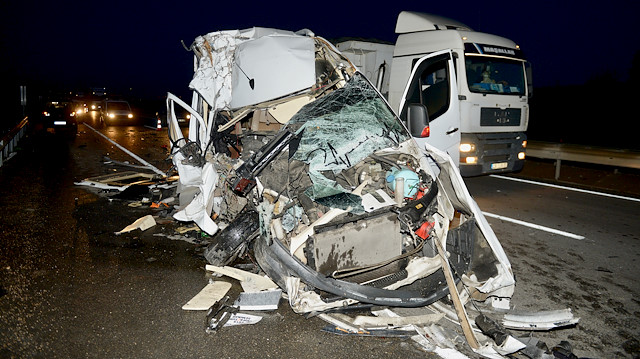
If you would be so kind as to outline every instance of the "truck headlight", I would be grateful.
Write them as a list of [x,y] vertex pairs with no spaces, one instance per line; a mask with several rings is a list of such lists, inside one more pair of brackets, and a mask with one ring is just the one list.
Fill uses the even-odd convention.
[[466,153],[475,151],[475,146],[474,144],[466,143],[461,143],[459,147],[460,152]]
[[520,160],[524,160],[526,156],[525,153],[526,152],[519,152],[518,155],[518,159]]

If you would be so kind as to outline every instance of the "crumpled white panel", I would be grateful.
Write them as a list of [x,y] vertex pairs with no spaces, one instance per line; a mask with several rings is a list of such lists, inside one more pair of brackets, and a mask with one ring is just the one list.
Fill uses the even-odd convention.
[[[238,96],[250,102],[279,97],[312,86],[315,80],[314,43],[310,37],[297,35],[293,32],[267,28],[253,28],[248,29],[220,31],[210,33],[196,38],[192,46],[198,59],[198,64],[189,87],[202,97],[211,107],[210,116],[206,119],[195,116],[198,121],[190,121],[189,141],[198,142],[203,152],[208,148],[212,126],[212,116],[220,110],[229,108],[234,96]],[[172,160],[178,169],[181,184],[185,186],[199,187],[200,192],[184,209],[174,215],[175,219],[183,221],[195,221],[201,229],[210,234],[216,233],[218,227],[210,217],[213,205],[213,192],[218,182],[218,175],[211,163],[205,164],[203,169],[182,163],[184,157],[177,152]],[[255,91],[249,87],[247,79],[234,64],[239,59],[243,59],[242,69],[254,72],[255,80],[260,91]],[[233,93],[234,76],[245,78]],[[189,107],[177,98],[171,98],[183,107]],[[273,40],[250,41],[272,36]],[[280,70],[276,77],[273,73],[276,67]],[[254,43],[245,45],[241,50],[239,46],[244,43]],[[304,71],[306,76],[301,76],[300,71]],[[172,126],[177,126],[177,122],[172,121]],[[247,55],[241,55],[242,51],[247,51]],[[301,69],[300,63],[304,63],[304,69]],[[282,81],[289,85],[283,87]]]
[[280,34],[267,36],[244,42],[238,45],[235,56],[235,64],[232,75],[232,84],[233,92],[230,107],[234,109],[267,101],[289,95],[311,87],[315,84],[315,44],[312,38],[296,35],[285,35]]
[[[235,52],[239,45],[245,42],[265,37],[282,36],[291,39],[296,43],[305,40],[313,44],[313,39],[298,35],[292,32],[268,28],[255,27],[250,29],[240,30],[230,30],[213,32],[196,38],[192,46],[200,53],[199,63],[189,87],[199,93],[208,104],[212,106],[214,111],[228,107],[232,100],[233,77],[244,78],[248,88],[248,79],[241,73],[236,74],[237,68],[234,63],[241,55]],[[251,60],[244,60],[248,67],[251,62],[260,62],[264,56],[268,56],[275,48],[270,48],[265,52],[264,48],[258,51],[259,57]],[[300,57],[299,46],[287,44],[295,56]],[[276,84],[269,81],[260,80],[262,87],[267,88]],[[274,70],[268,66],[264,66],[259,70],[270,72]],[[311,59],[311,65],[315,66],[313,60],[314,53],[312,46]],[[248,45],[249,51],[255,49],[255,45]],[[265,42],[258,41],[257,47]],[[243,71],[248,72],[242,64]],[[296,70],[290,73],[296,75]],[[260,76],[256,73],[251,76]],[[311,76],[316,76],[314,71]]]
[[189,88],[198,92],[204,99],[208,103],[215,108],[224,108],[231,100],[231,69],[233,65],[233,58],[236,46],[243,40],[240,37],[240,31],[235,30],[210,33],[196,38],[193,45],[201,55],[198,67],[190,84]]
[[[218,175],[213,164],[208,162],[203,166],[201,175],[199,176],[202,180],[197,187],[201,190],[190,203],[182,210],[172,216],[179,221],[194,221],[202,230],[211,235],[217,232],[218,228],[217,224],[210,218],[213,205],[213,194],[219,179]],[[192,183],[196,183],[195,177]],[[182,172],[180,178],[182,183]]]
[[499,291],[500,295],[509,297],[513,294],[515,282],[510,262],[505,252],[479,207],[468,191],[460,174],[450,156],[444,152],[426,143],[425,146],[426,151],[437,161],[439,166],[446,166],[455,170],[448,171],[451,175],[451,181],[458,197],[470,208],[473,213],[477,223],[493,253],[500,263],[498,270],[499,274],[493,277],[477,289],[484,293],[494,294]]

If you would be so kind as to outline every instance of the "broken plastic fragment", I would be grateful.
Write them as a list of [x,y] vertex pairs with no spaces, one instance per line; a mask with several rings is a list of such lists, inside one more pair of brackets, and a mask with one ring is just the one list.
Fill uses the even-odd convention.
[[375,328],[388,326],[391,327],[395,327],[414,324],[415,325],[419,325],[432,324],[445,317],[443,313],[437,313],[435,314],[428,314],[413,316],[400,316],[396,317],[382,316],[375,317],[367,316],[358,316],[353,320],[353,324],[365,328]]
[[221,267],[210,265],[206,265],[204,269],[231,277],[240,281],[244,291],[252,293],[255,292],[259,292],[263,290],[275,289],[279,287],[266,276],[262,276],[231,267],[227,266]]
[[555,328],[577,324],[580,318],[575,318],[571,312],[571,309],[563,309],[565,310],[544,311],[529,313],[511,313],[505,314],[502,323],[506,328],[523,330],[538,331],[543,331]]
[[279,302],[283,290],[277,289],[275,290],[270,290],[258,292],[242,292],[232,306],[236,307],[241,310],[255,310],[259,311],[264,310],[277,310]]
[[223,297],[231,287],[231,283],[220,281],[215,281],[208,284],[195,296],[185,304],[182,307],[183,310],[207,310]]
[[147,215],[140,218],[135,221],[118,232],[115,232],[116,235],[132,231],[136,229],[143,231],[152,227],[156,225],[156,222],[152,215]]

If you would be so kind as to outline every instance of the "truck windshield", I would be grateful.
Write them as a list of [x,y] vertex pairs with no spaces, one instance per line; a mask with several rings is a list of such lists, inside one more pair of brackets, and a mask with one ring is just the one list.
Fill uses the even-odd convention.
[[525,81],[524,67],[521,61],[482,56],[465,56],[465,64],[467,76],[467,81],[470,91],[478,93],[489,93],[515,95],[525,95],[525,90],[526,86]]

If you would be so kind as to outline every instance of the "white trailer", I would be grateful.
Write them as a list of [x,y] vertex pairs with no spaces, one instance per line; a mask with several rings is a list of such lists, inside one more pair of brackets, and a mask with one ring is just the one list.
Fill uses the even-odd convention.
[[[511,40],[491,34],[476,32],[467,26],[454,20],[434,15],[404,11],[399,14],[395,31],[399,35],[395,45],[360,41],[346,41],[337,44],[338,49],[374,83],[407,125],[419,144],[426,142],[449,153],[458,165],[463,176],[470,176],[518,171],[523,167],[525,155],[526,133],[529,117],[528,99],[531,94],[530,68],[519,47]],[[416,126],[416,121],[409,119],[419,106],[426,107],[428,117],[423,126]]]

